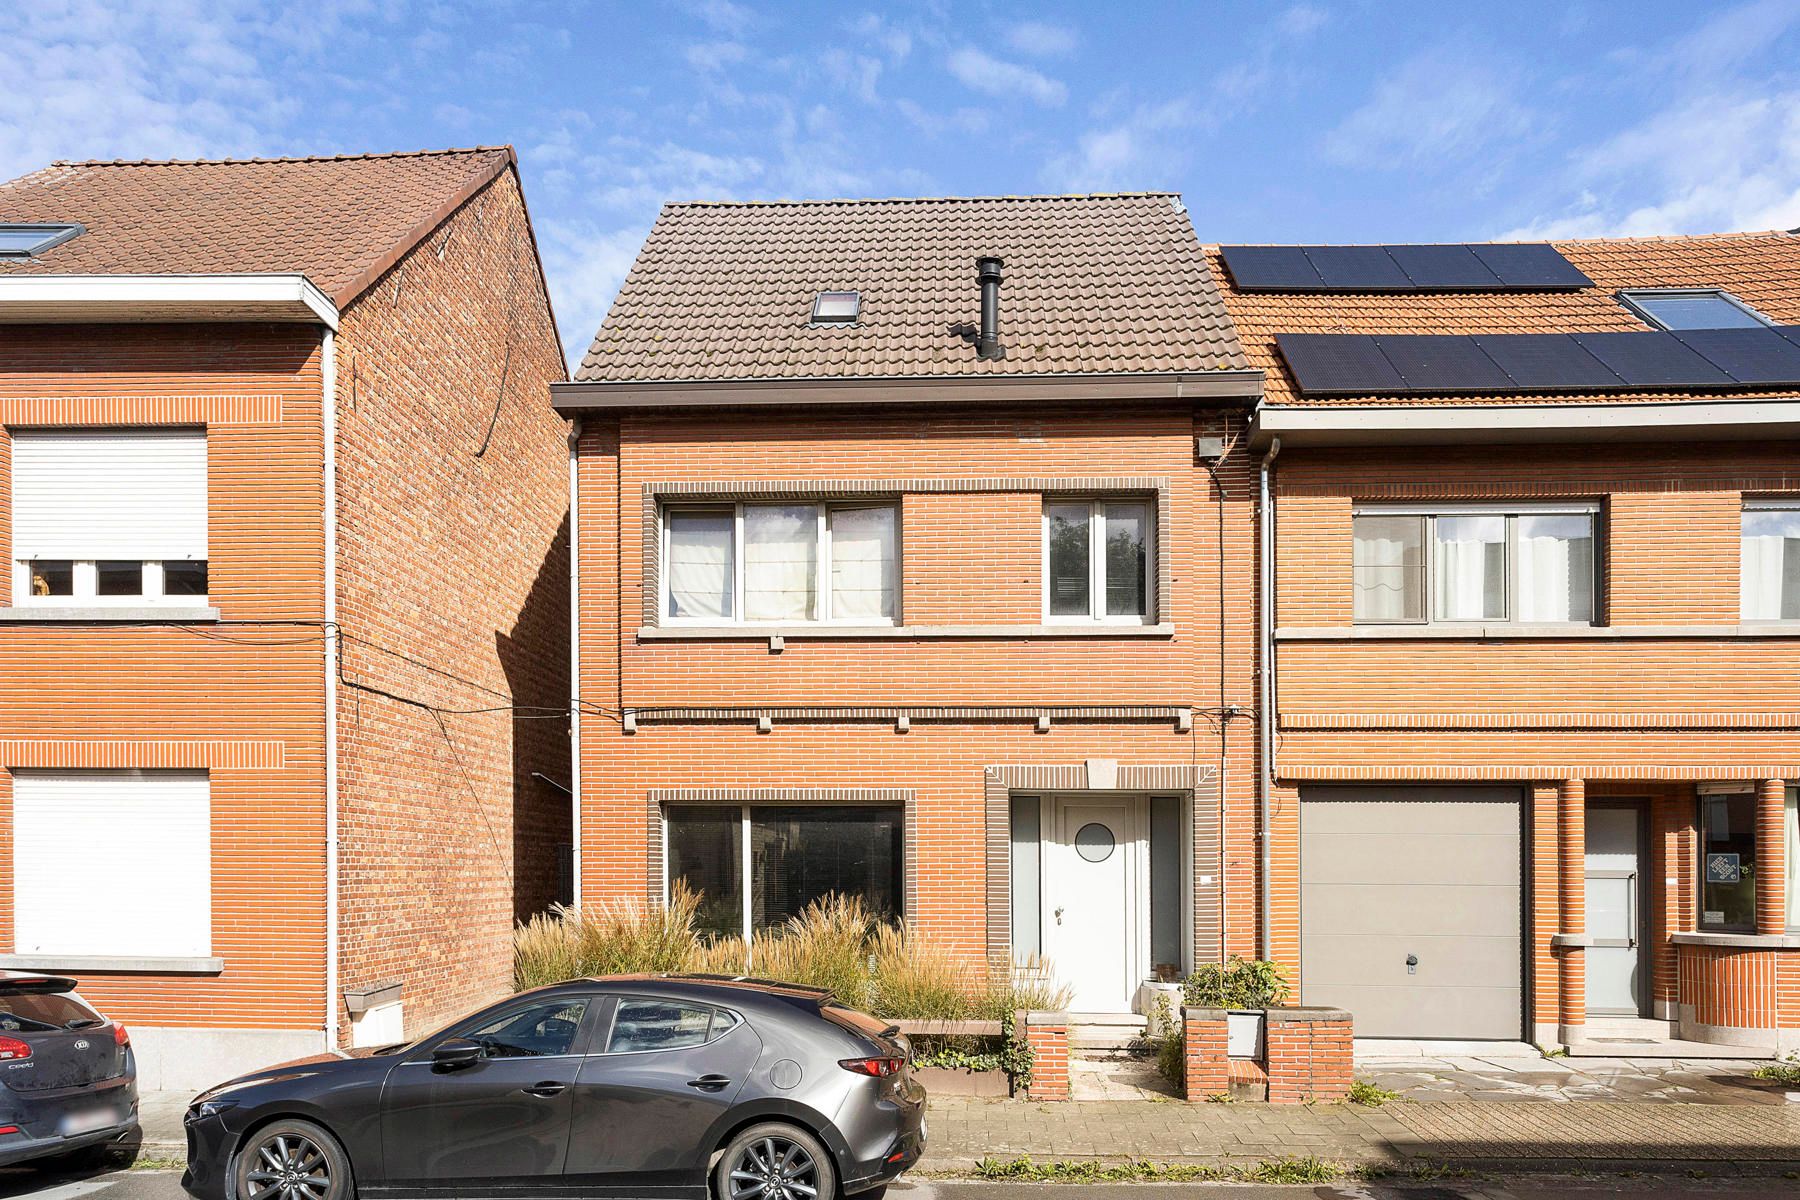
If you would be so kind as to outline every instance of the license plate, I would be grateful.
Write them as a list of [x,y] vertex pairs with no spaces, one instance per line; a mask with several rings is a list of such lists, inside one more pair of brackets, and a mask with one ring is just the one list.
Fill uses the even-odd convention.
[[110,1127],[118,1122],[117,1114],[113,1109],[105,1108],[65,1114],[60,1125],[60,1133],[66,1137],[79,1135]]

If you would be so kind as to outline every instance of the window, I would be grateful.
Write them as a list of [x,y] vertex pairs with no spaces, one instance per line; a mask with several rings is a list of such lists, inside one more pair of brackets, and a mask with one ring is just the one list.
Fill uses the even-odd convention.
[[29,258],[84,233],[84,227],[76,223],[10,224],[0,223],[0,258]]
[[1742,517],[1740,580],[1740,610],[1743,621],[1800,621],[1800,502],[1747,502]]
[[1701,820],[1700,872],[1701,876],[1701,927],[1751,931],[1755,926],[1756,823],[1757,796],[1747,786],[1741,790],[1706,792],[1700,796]]
[[853,324],[858,320],[860,309],[860,293],[853,291],[826,291],[817,294],[812,312],[812,322],[819,324]]
[[1785,863],[1787,872],[1786,889],[1786,915],[1789,928],[1800,928],[1800,787],[1789,785],[1786,790],[1784,820]]
[[92,771],[46,772],[20,770],[13,779],[14,953],[25,955],[207,957],[211,952],[211,814],[208,776],[202,771]]
[[892,624],[898,609],[898,508],[894,503],[746,504],[671,509],[665,514],[664,615],[668,620],[710,623],[807,623]]
[[1360,509],[1353,518],[1352,579],[1354,621],[1359,623],[1458,622],[1591,623],[1596,618],[1598,583],[1596,543],[1597,506],[1518,508],[1467,506],[1433,512],[1377,507]]
[[207,595],[207,445],[204,431],[148,429],[19,430],[13,434],[12,522],[15,605],[53,604],[204,605]]
[[1053,500],[1044,503],[1044,612],[1052,622],[1105,621],[1148,624],[1151,618],[1152,536],[1151,502],[1144,500]]
[[727,1032],[738,1023],[738,1018],[730,1013],[680,1001],[642,999],[634,1000],[620,1000],[607,1047],[609,1054],[685,1048],[699,1046]]
[[481,1044],[484,1058],[552,1057],[571,1054],[588,1004],[586,999],[571,1000],[560,998],[508,1012],[460,1036]]
[[1742,328],[1761,328],[1771,324],[1729,293],[1714,289],[1661,289],[1622,291],[1618,298],[1648,323],[1663,330]]
[[898,809],[872,806],[776,805],[733,806],[675,805],[666,810],[668,884],[682,883],[699,897],[698,926],[709,933],[748,937],[754,931],[783,925],[816,901],[835,895],[857,898],[878,919],[893,920],[902,914],[902,814]]

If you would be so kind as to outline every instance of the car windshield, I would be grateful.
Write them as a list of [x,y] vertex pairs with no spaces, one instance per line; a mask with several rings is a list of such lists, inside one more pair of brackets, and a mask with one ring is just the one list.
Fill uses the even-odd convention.
[[39,1032],[83,1027],[105,1023],[96,1012],[71,996],[60,994],[6,994],[0,991],[0,1032]]

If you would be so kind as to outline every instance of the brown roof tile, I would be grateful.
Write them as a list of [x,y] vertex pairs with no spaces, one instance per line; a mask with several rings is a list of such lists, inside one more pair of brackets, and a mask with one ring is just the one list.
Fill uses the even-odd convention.
[[[1011,375],[1113,372],[1190,372],[1246,366],[1191,226],[1174,194],[666,205],[575,377],[579,381],[618,381]],[[972,337],[958,331],[980,317],[975,258],[986,253],[1005,258],[1000,318],[1004,360],[978,361]],[[860,291],[863,310],[856,326],[810,326],[815,293],[841,289]]]
[[[1558,241],[1554,245],[1596,285],[1572,292],[1384,294],[1312,294],[1246,293],[1232,289],[1216,245],[1205,248],[1250,364],[1266,371],[1265,396],[1268,404],[1399,405],[1470,402],[1467,397],[1304,397],[1297,392],[1274,345],[1276,333],[1376,333],[1489,334],[1549,332],[1641,331],[1649,327],[1615,299],[1618,290],[1651,287],[1718,287],[1733,294],[1779,324],[1800,324],[1800,238],[1783,231],[1682,237]],[[1659,401],[1692,398],[1686,394],[1663,391],[1568,395],[1532,394],[1504,398],[1509,401],[1541,403]],[[1757,395],[1800,394],[1756,388]]]
[[514,162],[510,147],[322,157],[216,160],[62,162],[0,185],[0,222],[79,222],[87,232],[28,261],[0,261],[0,278],[13,273],[61,275],[301,273],[342,308],[460,204]]

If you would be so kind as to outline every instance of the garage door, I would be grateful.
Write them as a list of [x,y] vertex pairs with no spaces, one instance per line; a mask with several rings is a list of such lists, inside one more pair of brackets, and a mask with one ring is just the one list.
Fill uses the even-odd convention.
[[1357,1036],[1518,1040],[1522,1031],[1522,884],[1520,792],[1514,789],[1324,787],[1303,789],[1301,796],[1301,988],[1304,1003],[1341,1006],[1352,1012]]

